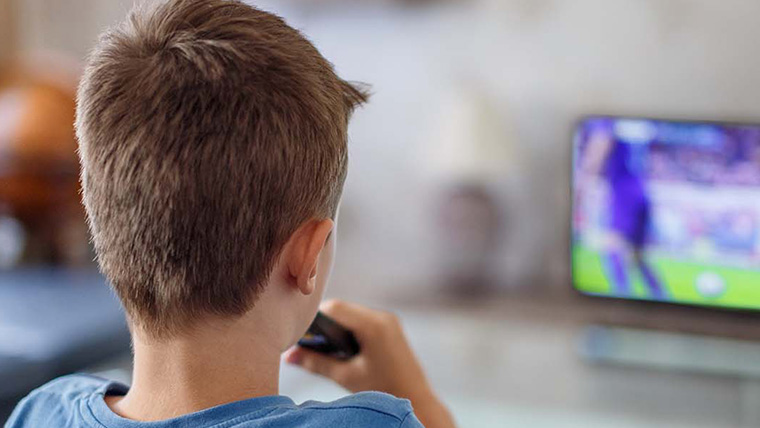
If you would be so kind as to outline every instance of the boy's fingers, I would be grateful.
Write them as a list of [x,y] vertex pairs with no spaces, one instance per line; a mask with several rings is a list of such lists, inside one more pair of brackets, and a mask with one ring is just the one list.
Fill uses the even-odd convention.
[[295,365],[299,365],[302,357],[302,350],[299,346],[294,346],[286,350],[283,354],[283,358],[287,363]]
[[289,349],[285,354],[285,361],[291,364],[297,365],[308,371],[331,379],[339,383],[344,380],[343,372],[345,373],[347,363],[328,356],[323,355],[300,347]]

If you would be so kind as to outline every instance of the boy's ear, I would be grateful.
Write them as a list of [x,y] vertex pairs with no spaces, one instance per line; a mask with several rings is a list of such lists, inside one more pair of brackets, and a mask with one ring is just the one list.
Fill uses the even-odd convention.
[[334,227],[334,221],[329,219],[311,220],[299,227],[291,237],[286,255],[286,261],[291,284],[297,287],[299,291],[305,295],[311,294],[316,286],[317,268],[319,257]]

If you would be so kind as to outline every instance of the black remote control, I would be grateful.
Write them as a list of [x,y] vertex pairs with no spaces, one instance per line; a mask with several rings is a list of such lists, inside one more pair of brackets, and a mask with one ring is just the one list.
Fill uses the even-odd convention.
[[343,360],[347,360],[357,355],[360,351],[360,347],[353,333],[319,311],[303,338],[298,341],[298,345],[305,348]]

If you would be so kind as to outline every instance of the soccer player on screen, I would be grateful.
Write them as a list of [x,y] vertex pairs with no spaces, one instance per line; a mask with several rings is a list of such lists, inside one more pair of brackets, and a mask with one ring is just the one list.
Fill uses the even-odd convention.
[[643,250],[651,216],[651,205],[643,177],[642,158],[645,154],[646,141],[628,142],[617,137],[613,128],[613,122],[609,120],[599,120],[591,123],[588,133],[589,140],[583,167],[587,173],[602,177],[609,184],[609,195],[607,205],[608,220],[603,259],[604,268],[616,296],[628,297],[633,295],[629,270],[629,266],[634,265],[639,271],[652,299],[663,301],[666,297],[663,287],[655,271],[644,258]]

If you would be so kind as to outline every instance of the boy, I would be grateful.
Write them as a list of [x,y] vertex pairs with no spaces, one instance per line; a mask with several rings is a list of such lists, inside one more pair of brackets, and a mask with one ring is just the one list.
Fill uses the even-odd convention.
[[353,109],[367,100],[367,94],[336,76],[332,67],[302,35],[278,18],[234,0],[170,0],[133,11],[124,25],[105,34],[91,55],[78,94],[77,128],[84,202],[99,264],[124,305],[133,338],[134,373],[131,387],[83,375],[66,376],[39,388],[19,403],[7,427],[421,427],[453,427],[452,419],[430,388],[394,316],[335,300],[321,309],[354,332],[363,349],[360,355],[345,363],[295,347],[286,353],[285,360],[327,377],[357,393],[331,403],[308,402],[299,406],[277,393],[280,356],[302,336],[317,311],[330,270],[336,238],[333,232],[347,163],[346,125]]

